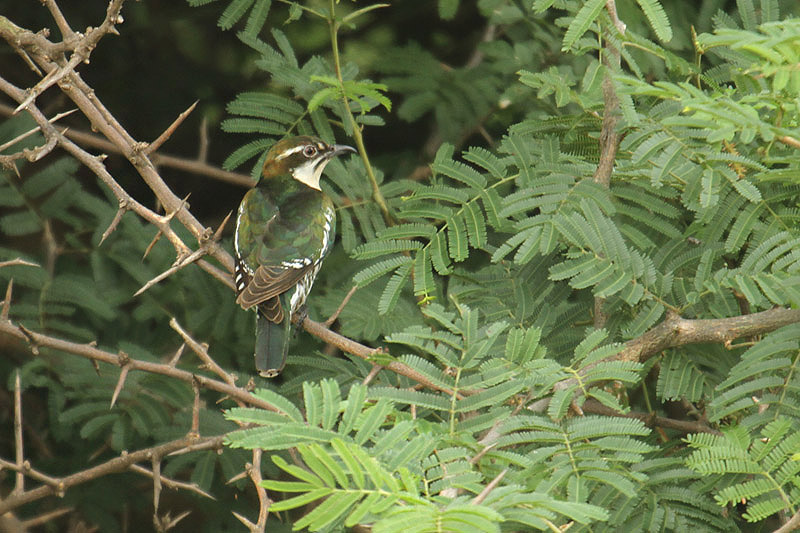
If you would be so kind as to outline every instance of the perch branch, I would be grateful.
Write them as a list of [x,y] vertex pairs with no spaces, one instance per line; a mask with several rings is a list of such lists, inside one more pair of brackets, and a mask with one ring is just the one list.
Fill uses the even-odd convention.
[[[383,350],[368,347],[332,331],[323,324],[307,318],[302,322],[302,327],[309,333],[325,342],[360,358],[371,362],[376,355],[380,354]],[[399,361],[392,361],[381,366],[431,389],[440,391],[450,395],[454,394],[453,390],[435,384],[409,366]],[[465,394],[469,394],[469,391],[460,391]]]

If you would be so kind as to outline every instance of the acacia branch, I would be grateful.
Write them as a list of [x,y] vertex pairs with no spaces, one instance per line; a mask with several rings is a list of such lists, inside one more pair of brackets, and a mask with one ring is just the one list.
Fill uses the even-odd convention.
[[800,511],[798,511],[784,524],[780,528],[776,529],[773,533],[788,533],[800,529]]
[[189,436],[152,447],[132,452],[124,452],[119,456],[101,464],[56,480],[56,484],[46,484],[18,494],[12,494],[0,501],[0,516],[18,507],[51,495],[63,494],[66,489],[110,474],[124,472],[136,463],[146,461],[151,461],[153,457],[162,457],[174,452],[191,447],[195,449],[212,449],[221,447],[224,439],[224,435],[200,438]]
[[[458,394],[451,389],[437,385],[409,366],[399,361],[391,361],[385,364],[373,360],[384,351],[380,348],[371,348],[339,334],[331,330],[323,324],[307,318],[302,321],[302,326],[304,330],[323,341],[360,358],[377,364],[398,374],[406,377],[428,388],[442,392],[449,395]],[[296,316],[292,318],[297,324]],[[468,391],[461,391],[467,394]]]
[[622,413],[597,401],[589,398],[582,406],[585,413],[597,414],[607,416],[636,419],[641,421],[649,427],[658,427],[676,430],[686,434],[701,433],[708,433],[721,436],[721,432],[700,421],[688,421],[658,416],[654,414],[634,412]]
[[117,366],[127,366],[129,371],[141,371],[163,375],[191,384],[195,382],[202,387],[228,396],[245,404],[277,412],[277,408],[271,404],[255,396],[243,388],[211,378],[176,368],[168,364],[150,362],[131,358],[124,354],[117,354],[106,351],[89,344],[81,344],[68,341],[44,334],[35,332],[6,320],[0,322],[0,332],[12,336],[29,343],[34,350],[38,352],[38,347],[45,347],[80,356],[93,361],[102,362]]
[[[204,177],[213,179],[241,187],[252,187],[254,181],[250,176],[243,174],[223,170],[207,163],[200,156],[196,159],[192,159],[160,153],[152,153],[149,158],[159,167],[173,168]],[[63,134],[69,139],[85,147],[98,149],[105,153],[111,153],[121,155],[122,151],[114,144],[98,135],[78,129],[70,128]],[[0,103],[0,115],[8,117],[13,115],[14,108],[10,106]],[[58,115],[51,120],[55,121],[76,110]],[[31,133],[40,130],[37,126]],[[22,139],[14,139],[18,141]]]
[[685,319],[673,313],[668,314],[665,320],[638,337],[626,342],[623,349],[611,358],[615,360],[637,361],[642,362],[666,349],[692,344],[707,343],[722,343],[728,348],[734,340],[744,337],[750,337],[765,334],[787,325],[800,322],[800,309],[775,308],[761,312],[727,318],[713,319]]
[[[800,309],[774,308],[766,311],[727,318],[713,319],[685,319],[674,313],[669,313],[664,321],[637,337],[626,342],[622,350],[614,355],[585,367],[579,372],[583,375],[602,362],[617,360],[643,362],[667,349],[693,344],[712,343],[721,343],[728,347],[738,338],[755,336],[765,334],[784,326],[800,322]],[[577,378],[571,378],[555,384],[555,390],[573,387],[578,383]],[[546,401],[536,403],[536,411],[546,409]]]
[[[94,90],[85,83],[77,72],[72,70],[64,79],[70,81],[59,86],[118,152],[128,158],[167,211],[173,215],[195,236],[207,254],[218,260],[231,273],[233,269],[233,257],[214,240],[209,239],[210,229],[201,225],[188,210],[183,208],[183,201],[172,192],[157,172],[152,158],[144,152],[144,144],[136,141],[122,126],[95,95]],[[120,202],[120,206],[133,211],[158,228],[172,243],[180,259],[190,256],[192,252],[169,226],[169,220],[155,213],[133,199],[108,172],[101,159],[91,155],[53,127],[32,101],[26,108],[48,139],[56,139],[58,143],[96,174],[111,190]],[[12,33],[0,31],[0,36],[29,46],[37,52],[31,56],[45,72],[51,72],[61,66],[51,57],[58,52],[63,57],[63,53],[47,39],[17,26]],[[313,335],[350,353],[365,359],[373,357],[378,351],[346,338],[315,322],[306,321],[304,329]],[[384,367],[430,388],[451,394],[451,390],[437,386],[407,365],[397,361],[392,361]],[[19,102],[25,101],[27,93],[0,79],[0,89]],[[220,272],[201,259],[196,264],[232,287],[230,276]],[[109,6],[109,12],[121,1],[115,0]],[[130,370],[143,369],[133,366]],[[42,50],[47,51],[51,55],[43,54]]]

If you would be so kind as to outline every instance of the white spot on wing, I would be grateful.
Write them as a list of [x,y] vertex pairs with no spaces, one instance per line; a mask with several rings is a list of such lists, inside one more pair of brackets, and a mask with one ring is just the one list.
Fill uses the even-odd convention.
[[297,258],[299,259],[294,259],[287,261],[281,262],[281,266],[285,268],[289,268],[300,269],[311,264],[311,258]]

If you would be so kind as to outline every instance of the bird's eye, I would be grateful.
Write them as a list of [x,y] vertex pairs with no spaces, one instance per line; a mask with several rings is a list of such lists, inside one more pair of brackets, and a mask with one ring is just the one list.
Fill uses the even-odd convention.
[[303,154],[308,158],[315,156],[317,153],[317,148],[312,145],[308,145],[310,146],[306,146],[303,150]]

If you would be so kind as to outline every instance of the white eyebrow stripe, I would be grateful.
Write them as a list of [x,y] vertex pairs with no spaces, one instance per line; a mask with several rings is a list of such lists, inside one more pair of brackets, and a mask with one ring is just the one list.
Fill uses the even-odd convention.
[[304,149],[306,145],[301,145],[294,147],[287,150],[283,152],[274,159],[277,161],[287,157],[295,153]]

